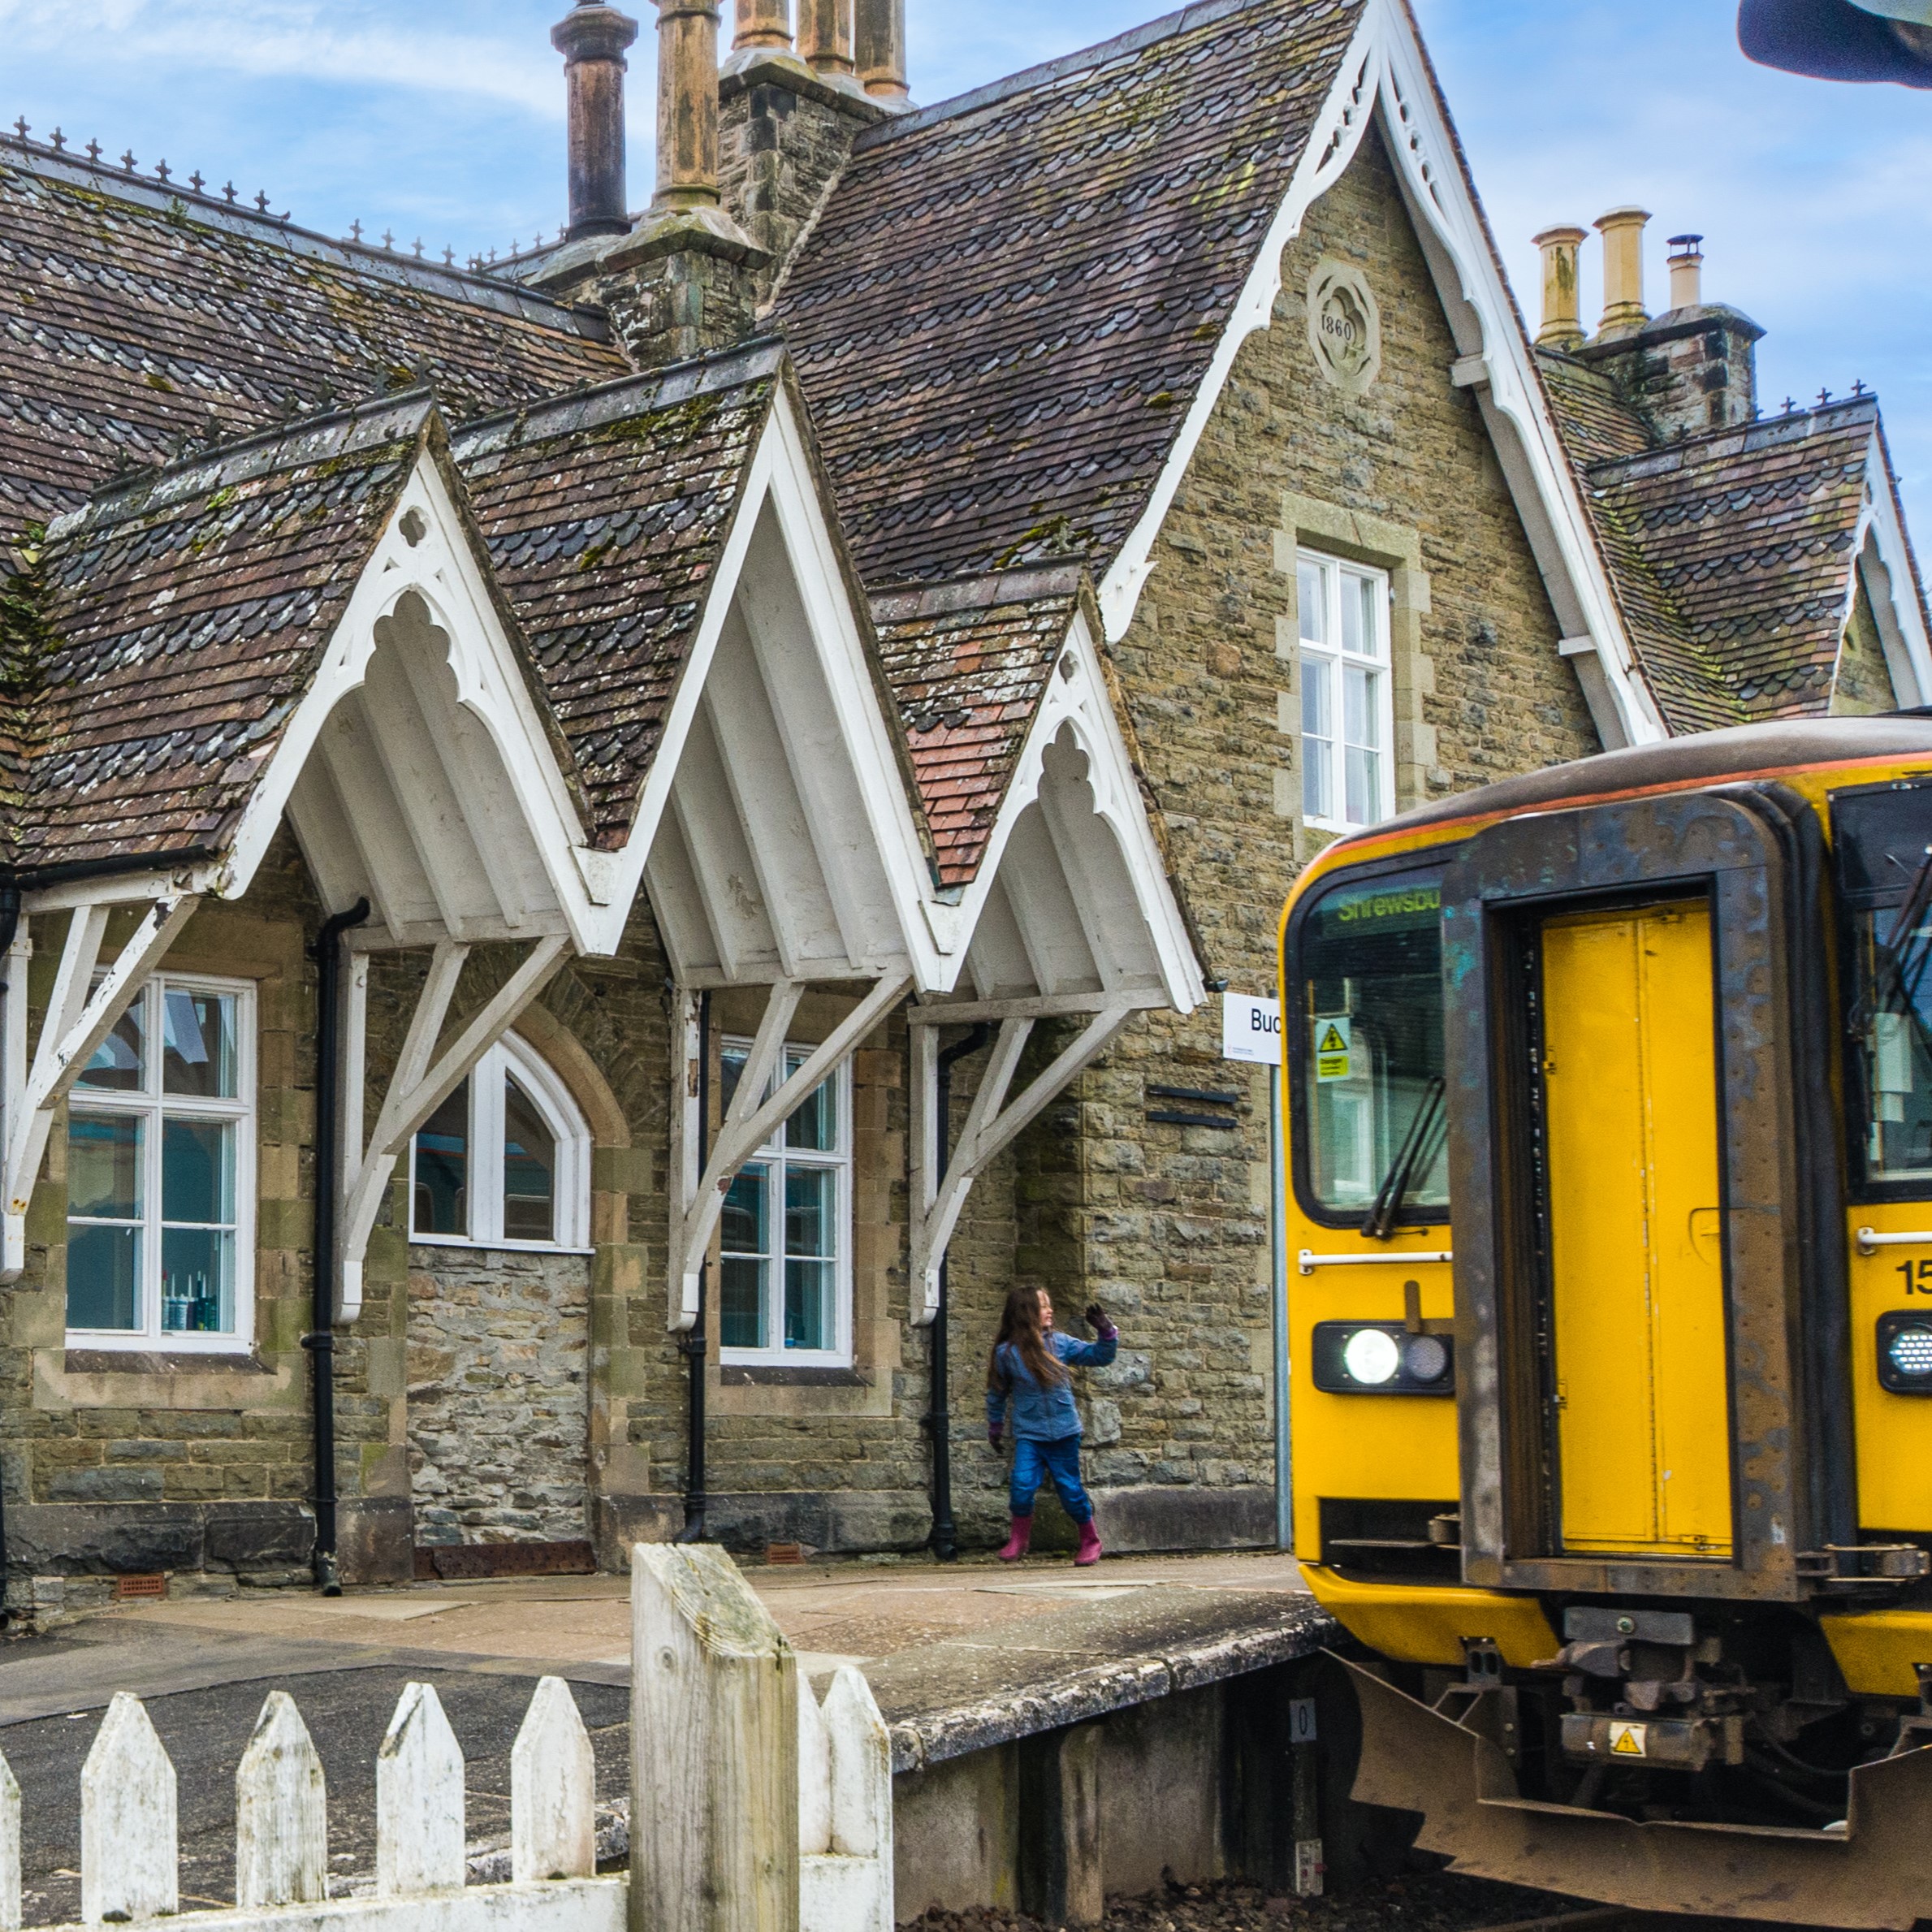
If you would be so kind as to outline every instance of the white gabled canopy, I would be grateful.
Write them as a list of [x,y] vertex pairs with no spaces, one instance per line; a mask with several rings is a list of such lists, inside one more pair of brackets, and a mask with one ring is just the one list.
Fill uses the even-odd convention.
[[[1141,789],[1094,636],[1083,612],[1078,612],[1035,716],[984,859],[962,907],[965,973],[949,993],[914,1008],[912,1096],[914,1122],[913,1250],[916,1320],[929,1322],[939,1313],[940,1271],[952,1233],[973,1185],[987,1165],[1101,1054],[1137,1011],[1192,1011],[1206,996],[1200,969]],[[940,1027],[984,1023],[998,1027],[972,1108],[956,1144],[941,1161],[937,1078]],[[1081,1030],[1016,1099],[1007,1097],[1035,1027],[1056,1018],[1082,1020]]]
[[[938,888],[914,799],[912,775],[789,394],[779,386],[622,851],[591,849],[562,743],[442,469],[426,447],[222,860],[179,873],[91,881],[32,896],[28,911],[72,910],[52,1015],[29,1070],[24,1027],[9,1020],[6,1263],[21,1265],[26,1196],[55,1106],[202,897],[240,897],[286,818],[331,914],[370,907],[349,937],[339,1320],[360,1312],[361,1256],[395,1167],[414,1134],[573,953],[613,954],[644,888],[687,998],[673,1062],[672,1322],[689,1325],[724,1184],[749,1152],[909,992],[918,996],[915,1065],[929,1068],[940,1024],[989,1017],[1002,1022],[989,1103],[956,1161],[953,1209],[921,1216],[922,1264],[939,1251],[972,1175],[1140,1009],[1197,1005],[1201,979],[1085,616],[1074,620],[975,884],[963,895]],[[700,1172],[689,1063],[701,989],[757,983],[772,988],[754,1054],[776,1068],[790,1017],[810,983],[854,988],[856,1009],[797,1074],[762,1104],[763,1080],[746,1080]],[[430,967],[373,1126],[365,1123],[363,1069],[369,959],[378,950],[430,948]],[[1034,1022],[1063,1013],[1084,1018],[1082,1035],[1005,1114],[993,1118]],[[508,980],[444,1043],[467,956],[479,943],[525,946]],[[134,901],[153,910],[97,989],[93,980],[110,905]]]
[[791,980],[846,981],[913,972],[915,950],[929,979],[937,957],[917,925],[909,935],[901,906],[920,897],[918,837],[901,784],[893,787],[904,824],[888,823],[886,841],[875,836],[860,762],[878,754],[865,712],[873,703],[857,632],[831,663],[815,638],[776,508],[767,504],[761,515],[676,755],[675,775],[646,867],[646,885],[681,983],[698,988]]

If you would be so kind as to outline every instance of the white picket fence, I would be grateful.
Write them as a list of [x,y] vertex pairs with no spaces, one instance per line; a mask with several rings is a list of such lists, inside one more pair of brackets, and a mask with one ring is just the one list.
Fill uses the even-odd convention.
[[[408,1685],[378,1753],[374,1896],[331,1900],[326,1782],[322,1761],[294,1700],[271,1692],[236,1773],[236,1908],[192,1913],[199,1932],[891,1932],[893,1856],[890,1740],[863,1675],[841,1668],[820,1706],[778,1628],[726,1557],[715,1549],[639,1546],[633,1558],[630,1872],[596,1876],[595,1765],[590,1741],[567,1683],[542,1679],[512,1750],[510,1882],[467,1885],[464,1756],[432,1686]],[[140,1923],[179,1913],[176,1774],[140,1701],[115,1696],[81,1775],[81,1903],[84,1925]],[[0,1932],[21,1926],[21,1792],[0,1757]]]

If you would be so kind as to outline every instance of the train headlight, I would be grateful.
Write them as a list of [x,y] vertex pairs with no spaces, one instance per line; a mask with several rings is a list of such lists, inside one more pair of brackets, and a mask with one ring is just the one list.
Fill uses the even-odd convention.
[[1427,1334],[1408,1338],[1402,1349],[1403,1369],[1407,1377],[1416,1382],[1431,1385],[1438,1382],[1446,1374],[1450,1364],[1450,1351],[1443,1338]]
[[1411,1333],[1403,1322],[1333,1321],[1316,1324],[1312,1336],[1312,1372],[1316,1387],[1325,1393],[1366,1395],[1454,1395],[1454,1389],[1453,1341],[1446,1336]]
[[1353,1333],[1342,1347],[1342,1364],[1351,1381],[1364,1388],[1381,1388],[1396,1380],[1403,1368],[1402,1351],[1394,1338],[1383,1329],[1364,1328]]
[[1908,1312],[1882,1315],[1878,1324],[1878,1371],[1882,1386],[1893,1393],[1932,1395],[1932,1317]]

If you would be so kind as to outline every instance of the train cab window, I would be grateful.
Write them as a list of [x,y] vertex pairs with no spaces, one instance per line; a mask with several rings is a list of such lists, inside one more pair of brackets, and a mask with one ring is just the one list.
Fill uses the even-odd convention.
[[1448,1208],[1446,1114],[1443,1100],[1445,1052],[1441,959],[1439,874],[1418,872],[1339,884],[1319,898],[1300,923],[1297,957],[1303,1064],[1301,1086],[1307,1159],[1303,1182],[1317,1208],[1340,1217],[1366,1214],[1386,1204],[1391,1221],[1441,1221]]
[[1901,786],[1835,797],[1832,810],[1850,957],[1845,981],[1851,1005],[1848,1029],[1855,1053],[1856,1126],[1866,1183],[1923,1193],[1932,1188],[1932,788]]

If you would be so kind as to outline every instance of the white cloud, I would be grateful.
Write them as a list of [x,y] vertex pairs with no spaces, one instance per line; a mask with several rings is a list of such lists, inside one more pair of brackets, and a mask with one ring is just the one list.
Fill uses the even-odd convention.
[[154,75],[170,69],[202,76],[224,72],[256,78],[279,77],[355,87],[397,88],[469,96],[512,105],[547,119],[561,117],[562,102],[556,69],[546,46],[534,59],[528,33],[495,34],[443,25],[402,31],[389,23],[394,11],[355,4],[328,7],[298,0],[0,0],[0,19],[12,56],[69,56],[80,40],[99,66]]

